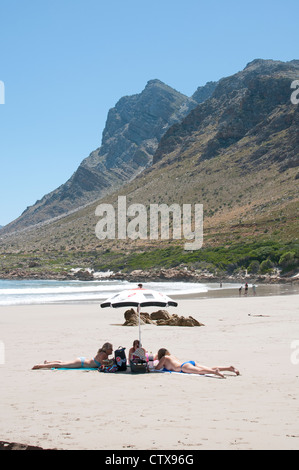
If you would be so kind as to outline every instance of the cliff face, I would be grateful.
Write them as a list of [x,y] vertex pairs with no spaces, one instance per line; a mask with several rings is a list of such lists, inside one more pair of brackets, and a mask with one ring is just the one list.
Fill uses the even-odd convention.
[[151,164],[153,155],[163,134],[169,126],[169,121],[179,110],[188,99],[185,95],[179,93],[158,80],[150,80],[141,94],[121,98],[114,108],[109,111],[100,149],[82,163],[83,167],[101,172],[106,170],[121,169],[131,177],[139,171]]
[[[95,209],[99,202],[107,202],[117,205],[117,194],[127,196],[128,202],[144,204],[147,208],[150,203],[204,204],[204,244],[229,246],[239,240],[245,243],[256,239],[265,240],[292,241],[298,238],[298,206],[299,106],[291,103],[291,83],[299,78],[299,61],[286,62],[255,60],[243,70],[212,85],[207,96],[204,89],[200,89],[190,98],[185,97],[158,81],[151,81],[140,95],[122,98],[109,113],[101,147],[84,160],[77,171],[69,181],[59,189],[59,197],[64,197],[61,207],[65,209],[73,191],[74,197],[81,201],[89,193],[94,199],[94,203],[56,222],[12,235],[5,227],[1,232],[0,245],[13,250],[54,249],[60,245],[69,250],[110,250],[114,242],[109,240],[101,243],[95,236],[94,229],[96,222]],[[134,250],[137,245],[117,240],[117,249]],[[106,197],[102,196],[118,186],[122,191]],[[59,212],[51,200],[46,209],[52,208]],[[138,248],[143,249],[147,242],[139,241]],[[191,111],[180,120],[186,109]],[[205,100],[199,104],[193,98]]]
[[[172,152],[179,155],[197,142],[198,153],[201,159],[207,159],[215,157],[248,135],[257,135],[257,143],[264,143],[251,158],[258,158],[268,153],[270,147],[265,145],[267,139],[275,133],[287,130],[289,140],[286,144],[288,151],[281,152],[281,142],[277,142],[278,154],[271,145],[271,159],[281,160],[281,168],[298,163],[298,107],[292,106],[290,102],[291,91],[290,84],[299,74],[299,61],[284,63],[277,61],[254,60],[244,70],[232,76],[220,80],[214,90],[212,97],[191,111],[189,115],[181,122],[171,127],[162,138],[153,159],[154,164]],[[198,136],[204,133],[204,139]]]
[[76,171],[68,181],[52,192],[46,195],[32,206],[27,208],[19,218],[5,227],[4,232],[12,232],[62,216],[106,195],[118,189],[126,182],[131,180],[146,168],[152,164],[152,159],[161,138],[168,128],[174,123],[182,119],[200,102],[213,92],[213,83],[209,83],[206,88],[201,86],[193,97],[189,98],[158,80],[150,80],[140,94],[121,98],[115,106],[109,111],[105,128],[103,132],[101,147],[91,153],[80,165]]

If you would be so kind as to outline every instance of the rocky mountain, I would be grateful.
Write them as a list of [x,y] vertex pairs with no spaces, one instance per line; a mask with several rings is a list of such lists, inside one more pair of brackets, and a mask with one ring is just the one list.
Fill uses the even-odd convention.
[[132,180],[141,172],[152,164],[152,159],[162,136],[170,126],[184,118],[197,105],[211,95],[215,87],[214,82],[210,82],[205,86],[199,87],[193,96],[189,98],[158,80],[150,80],[141,93],[121,98],[114,108],[110,109],[103,134],[101,147],[92,152],[81,164],[68,181],[52,192],[46,195],[32,206],[27,208],[20,217],[5,227],[4,232],[6,233],[18,230],[59,217],[73,211],[118,189],[125,183]]
[[[165,154],[169,154],[174,150],[177,155],[182,153],[182,143],[185,152],[196,140],[196,146],[201,143],[200,152],[200,159],[206,159],[213,158],[247,136],[259,133],[259,142],[264,144],[263,148],[256,149],[252,159],[258,159],[269,152],[269,146],[265,145],[268,138],[272,136],[275,131],[290,130],[291,138],[287,146],[288,150],[276,155],[282,166],[298,166],[298,150],[297,113],[298,107],[291,105],[291,83],[298,77],[299,67],[299,61],[295,60],[287,63],[267,60],[255,60],[247,65],[243,71],[219,81],[211,99],[205,101],[202,105],[195,108],[183,121],[171,127],[164,135],[154,156],[153,163],[158,162]],[[206,140],[194,139],[196,134],[204,131],[207,136],[207,129],[211,130]],[[271,151],[272,159],[276,158]]]
[[[5,236],[1,235],[0,245],[7,251],[46,251],[56,253],[58,248],[68,257],[72,253],[94,252],[97,258],[107,259],[106,263],[123,264],[120,253],[145,252],[159,248],[182,245],[182,240],[153,241],[149,240],[124,241],[118,240],[98,240],[95,235],[96,218],[95,209],[100,202],[108,202],[116,206],[118,194],[127,196],[127,203],[141,203],[148,207],[151,203],[182,204],[202,203],[204,208],[204,247],[224,247],[226,263],[230,259],[229,249],[234,243],[249,244],[256,240],[289,243],[298,240],[298,206],[299,106],[291,103],[291,83],[299,77],[299,61],[284,62],[268,60],[255,60],[247,65],[244,70],[221,80],[214,86],[212,94],[188,113],[185,118],[169,127],[161,137],[152,156],[146,162],[143,171],[137,171],[135,177],[117,191],[61,219],[19,234]],[[108,126],[104,141],[115,135],[116,129],[110,131]],[[178,110],[186,103],[182,98]]]

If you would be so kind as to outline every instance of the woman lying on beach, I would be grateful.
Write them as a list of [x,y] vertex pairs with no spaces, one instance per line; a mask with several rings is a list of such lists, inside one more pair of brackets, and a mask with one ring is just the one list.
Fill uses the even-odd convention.
[[80,357],[72,361],[67,362],[59,361],[44,361],[44,363],[35,365],[32,369],[40,369],[63,368],[75,369],[78,368],[99,368],[103,365],[107,364],[109,360],[109,355],[111,355],[113,351],[113,347],[112,344],[107,342],[98,351],[95,357],[89,359],[84,357]]
[[233,366],[227,367],[216,367],[210,368],[203,366],[199,364],[194,361],[188,361],[183,363],[174,356],[172,356],[168,350],[162,347],[157,354],[157,358],[159,362],[155,368],[157,370],[166,369],[170,371],[189,373],[197,374],[201,375],[208,374],[213,374],[218,376],[222,378],[225,378],[221,372],[227,371],[235,373],[237,375],[239,375],[239,371]]

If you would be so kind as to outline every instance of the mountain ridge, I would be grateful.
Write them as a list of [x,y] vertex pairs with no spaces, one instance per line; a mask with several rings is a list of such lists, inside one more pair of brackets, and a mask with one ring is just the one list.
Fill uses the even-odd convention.
[[[291,79],[295,80],[298,75],[298,61],[295,60],[285,63],[277,61],[257,59],[247,64],[243,70],[231,76],[220,79],[215,89],[211,98],[191,111],[181,123],[177,123],[165,133],[154,156],[153,161],[155,163],[159,160],[159,156],[166,152],[170,153],[175,146],[178,152],[179,150],[180,137],[184,139],[193,133],[201,121],[211,113],[215,115],[220,114],[216,112],[220,102],[224,110],[223,114],[219,116],[219,123],[220,127],[217,138],[222,142],[211,141],[204,157],[215,156],[217,150],[217,146],[223,148],[224,144],[223,139],[227,139],[226,145],[228,146],[238,139],[238,134],[241,138],[254,124],[241,114],[241,112],[251,114],[255,119],[257,125],[258,121],[258,112],[260,109],[259,97],[257,88],[258,80],[262,86],[266,78],[277,77],[277,80],[284,81],[285,87],[281,86],[276,89],[270,87],[268,98],[265,94],[267,91],[267,85],[263,86],[260,98],[269,104],[272,108],[280,104],[279,99],[285,102],[289,100]],[[234,107],[240,106],[240,112],[236,118],[240,124],[249,123],[248,129],[237,127],[235,122],[229,121],[226,116],[230,114],[234,114]],[[256,91],[256,102],[255,104],[249,95],[249,105],[246,109],[242,109],[246,103],[246,97],[252,90]],[[269,98],[271,98],[271,92],[277,98],[277,102],[273,103]],[[283,97],[277,95],[283,88]],[[281,77],[282,74],[289,72],[287,77]],[[203,124],[208,127],[210,123],[208,121]],[[269,110],[263,109],[263,114]],[[164,147],[167,140],[167,148]],[[226,130],[228,135],[224,136]]]
[[[140,253],[139,264],[155,259],[150,257],[154,249],[158,254],[154,262],[158,263],[169,250],[174,250],[172,265],[188,258],[195,266],[202,261],[204,250],[184,258],[176,249],[183,250],[183,240],[108,240],[97,240],[94,230],[97,222],[95,211],[98,204],[107,203],[116,207],[118,195],[127,196],[127,205],[137,202],[147,207],[151,204],[189,204],[202,203],[204,207],[204,249],[214,250],[214,259],[221,246],[228,264],[234,245],[252,246],[253,242],[259,245],[264,258],[257,254],[257,259],[267,261],[268,246],[275,243],[284,248],[278,248],[272,262],[277,262],[289,249],[292,260],[299,257],[298,232],[298,168],[299,142],[298,137],[299,107],[291,103],[291,83],[299,74],[299,61],[284,62],[256,60],[247,65],[244,70],[219,81],[210,97],[196,107],[181,121],[170,127],[161,138],[153,159],[153,163],[118,191],[108,195],[73,213],[45,226],[29,229],[23,234],[1,236],[0,246],[7,252],[50,253],[57,257],[59,252],[66,259],[90,253],[85,259],[93,259],[97,268],[116,266],[127,269],[134,264],[127,265],[129,257]],[[250,259],[243,254],[242,262],[246,268]]]
[[157,79],[148,81],[142,93],[121,97],[114,107],[109,110],[105,127],[103,131],[101,146],[92,152],[81,163],[69,180],[25,210],[20,217],[3,228],[5,233],[13,232],[57,218],[87,205],[100,198],[118,189],[125,183],[134,179],[139,173],[152,164],[152,157],[164,132],[174,123],[181,119],[200,102],[212,93],[214,86],[214,82],[209,82],[207,86],[199,87],[194,94],[195,98],[184,95]]

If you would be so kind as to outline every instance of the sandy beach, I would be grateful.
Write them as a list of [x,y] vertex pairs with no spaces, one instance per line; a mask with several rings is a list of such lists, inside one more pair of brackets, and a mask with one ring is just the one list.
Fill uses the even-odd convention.
[[48,360],[71,360],[79,356],[92,357],[104,342],[111,341],[114,347],[125,346],[128,350],[134,339],[138,338],[138,327],[122,327],[124,309],[100,309],[98,303],[0,307],[0,340],[2,355],[0,367],[1,385],[0,440],[56,449],[156,450],[255,449],[299,449],[298,415],[299,411],[299,295],[282,295],[232,298],[180,298],[178,308],[169,308],[168,312],[186,316],[191,315],[206,326],[190,328],[148,325],[142,326],[142,343],[148,351],[154,352],[164,346],[183,361],[192,359],[208,366],[235,365],[242,374],[237,377],[227,372],[226,380],[217,378],[164,373],[137,375],[127,373],[105,374],[94,371],[70,370],[30,370],[34,364]]

